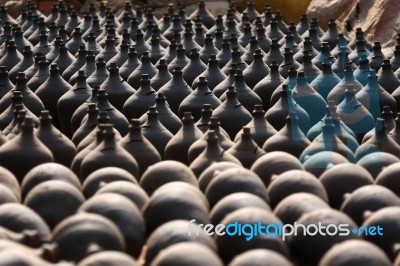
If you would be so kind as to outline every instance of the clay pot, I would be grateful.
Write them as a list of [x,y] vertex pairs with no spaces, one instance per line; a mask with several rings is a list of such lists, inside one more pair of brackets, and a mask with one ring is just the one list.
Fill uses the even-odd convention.
[[[105,111],[110,118],[110,121],[121,134],[125,136],[127,134],[128,130],[128,125],[129,123],[125,116],[111,104],[108,100],[108,94],[103,89],[99,89],[101,90],[98,90],[97,99],[97,103],[96,105],[100,112],[101,111]],[[83,118],[83,123],[86,119],[87,118]]]
[[157,71],[153,64],[151,62],[148,52],[144,52],[140,59],[141,62],[136,68],[129,76],[127,80],[128,83],[132,88],[137,89],[140,87],[140,81],[142,77],[143,74],[148,74],[149,78],[150,79],[154,77],[156,75]]
[[80,172],[79,176],[83,179],[87,177],[96,170],[106,166],[108,167],[111,166],[118,167],[126,170],[132,173],[133,175],[138,176],[139,170],[138,164],[136,160],[123,148],[116,142],[115,138],[115,134],[111,128],[107,127],[104,133],[103,142],[96,148],[92,151],[88,153],[81,163]]
[[63,73],[76,59],[71,53],[69,53],[67,48],[64,43],[60,43],[59,49],[59,53],[52,63],[57,64],[58,68],[59,68],[60,74],[64,74]]
[[88,256],[81,261],[80,261],[78,265],[81,266],[92,266],[98,264],[106,264],[112,266],[125,266],[134,265],[136,262],[133,258],[128,255],[124,254],[123,252],[111,251],[101,251]]
[[182,74],[181,68],[177,66],[173,72],[173,77],[170,81],[160,88],[158,92],[160,92],[164,94],[172,111],[176,114],[178,114],[179,105],[192,91],[190,88],[183,79]]
[[288,153],[298,158],[307,146],[308,147],[311,143],[306,137],[299,127],[298,122],[297,114],[292,112],[286,119],[286,125],[278,132],[266,140],[261,147],[264,151],[268,152],[277,151],[283,151]]
[[[31,118],[26,118],[22,124],[22,129],[21,133],[12,140],[6,143],[0,147],[0,157],[3,161],[3,166],[9,169],[18,178],[19,182],[31,168],[42,163],[51,162],[55,160],[51,152],[33,133],[33,122]],[[21,160],[25,160],[24,165],[19,165],[14,162]],[[28,148],[31,152],[27,153],[24,151]]]
[[[194,193],[197,188],[190,189],[186,186],[180,187],[181,186],[174,187],[169,185],[168,189],[158,188],[163,191],[158,192],[157,189],[143,208],[142,212],[146,223],[146,227],[147,235],[150,235],[156,228],[165,223],[174,220],[190,220],[195,219],[197,223],[209,223],[208,212],[208,207],[204,198],[201,193]],[[183,203],[182,198],[186,198]]]
[[151,79],[151,83],[150,84],[152,88],[156,91],[157,91],[169,81],[171,80],[172,76],[173,75],[169,72],[167,66],[168,68],[167,61],[166,63],[165,59],[160,59],[156,67],[157,67],[158,71],[156,75]]
[[98,214],[111,220],[120,230],[124,238],[126,245],[126,250],[128,254],[136,258],[140,255],[144,241],[144,236],[145,232],[144,221],[140,211],[130,200],[120,195],[113,193],[103,193],[105,194],[95,195],[80,206],[79,211],[82,212]]
[[72,116],[76,109],[86,101],[91,95],[91,91],[88,86],[86,82],[86,77],[83,71],[79,71],[78,78],[77,76],[76,84],[58,100],[57,105],[58,118],[60,123],[61,128],[63,132],[66,136],[71,137],[72,133],[70,123]]
[[254,162],[262,155],[265,153],[257,144],[253,139],[249,128],[244,126],[241,134],[241,138],[227,151],[229,153],[238,159],[244,167],[249,169]]
[[35,133],[36,137],[51,151],[54,157],[54,161],[69,167],[73,159],[76,154],[76,149],[74,143],[70,140],[52,125],[52,118],[49,114],[49,111],[45,110],[47,111],[42,111],[40,118],[40,125]]
[[[171,111],[165,97],[163,93],[157,93],[156,102],[156,103],[155,107],[159,114],[158,115],[159,119],[161,122],[171,133],[176,134],[176,132],[180,129],[182,124],[178,116]],[[147,120],[147,114],[143,114],[139,119],[142,124]]]
[[[98,250],[106,250],[125,251],[125,245],[123,237],[117,226],[112,221],[97,214],[80,213],[69,217],[60,223],[53,231],[53,240],[60,249],[59,259],[67,260],[76,262],[80,261],[88,255],[86,254],[95,248]],[[85,237],[82,240],[81,237]],[[81,239],[78,242],[77,239]]]
[[190,169],[194,172],[196,176],[200,176],[203,171],[210,165],[215,162],[224,161],[228,161],[236,163],[239,165],[241,165],[240,161],[233,156],[228,153],[225,153],[223,149],[218,142],[218,137],[215,131],[209,130],[207,134],[207,145],[205,149],[199,155],[199,156],[190,163]]
[[383,238],[373,237],[369,235],[366,235],[363,237],[365,240],[374,244],[381,248],[392,261],[396,257],[395,252],[393,252],[393,248],[397,240],[397,233],[399,229],[397,223],[399,216],[400,212],[400,208],[397,206],[393,206],[391,207],[387,207],[377,211],[373,213],[364,221],[363,226],[369,227],[370,226],[378,226],[378,225],[382,228],[388,228],[385,230],[392,232]]
[[[197,187],[197,182],[195,177],[192,171],[186,166],[180,162],[170,161],[166,161],[160,162],[148,168],[141,178],[140,183],[141,187],[150,195],[156,190],[163,185],[167,183],[176,181],[185,182],[194,186]],[[164,178],[166,173],[168,173],[168,179]]]
[[304,192],[312,194],[317,196],[326,202],[328,202],[328,197],[326,192],[323,186],[315,176],[303,170],[291,170],[274,177],[273,177],[271,182],[267,190],[270,206],[273,208],[282,200],[288,196],[295,193]]
[[81,187],[80,182],[76,175],[69,169],[61,164],[53,163],[46,163],[35,167],[28,172],[23,181],[21,185],[21,193],[23,198],[25,198],[29,191],[38,185],[47,181],[55,180],[62,181],[68,184],[74,186],[76,189],[80,190]]
[[[251,239],[251,245],[249,245],[249,237],[243,235],[239,236],[239,235],[230,236],[226,235],[216,237],[216,242],[218,246],[220,256],[224,261],[225,263],[229,263],[235,256],[243,253],[246,251],[257,249],[264,249],[271,250],[280,254],[285,257],[289,256],[289,252],[287,246],[280,238],[271,236],[267,234],[258,234]],[[227,215],[221,222],[221,224],[229,224],[233,223],[244,224],[248,223],[253,224],[258,223],[258,220],[262,219],[263,223],[270,224],[278,224],[279,220],[274,214],[266,210],[254,207],[247,207],[235,211]]]
[[139,165],[140,173],[141,174],[151,165],[161,160],[160,154],[156,149],[142,134],[140,126],[140,122],[136,119],[131,120],[130,129],[129,133],[121,140],[120,139],[119,144],[133,156],[137,161]]
[[369,58],[371,68],[376,72],[381,68],[383,62],[386,58],[382,52],[381,47],[381,43],[377,41],[375,41],[371,51],[371,53],[368,57],[368,60]]
[[134,93],[127,99],[123,105],[123,112],[125,116],[129,119],[138,118],[145,114],[149,107],[154,105],[156,101],[156,91],[152,88],[150,84],[150,80],[147,74],[143,74],[141,81],[141,85],[138,90]]
[[280,92],[281,98],[266,112],[265,117],[270,124],[277,130],[281,130],[285,125],[286,120],[284,119],[290,114],[289,111],[295,112],[301,122],[299,124],[300,129],[302,130],[304,134],[309,131],[310,125],[310,120],[309,116],[305,110],[294,101],[291,95],[291,91],[287,88],[286,84],[282,84],[282,89]]
[[0,73],[1,77],[0,80],[5,87],[3,87],[1,91],[3,97],[4,93],[3,91],[8,91],[7,89],[11,90],[11,88],[6,85],[10,85],[10,81],[12,81],[15,85],[16,81],[16,78],[19,72],[24,72],[30,67],[34,64],[33,52],[32,52],[31,48],[28,44],[26,47],[25,45],[23,52],[22,51],[23,56],[23,60],[22,60],[16,65],[12,68],[9,74],[9,79],[11,80],[8,80],[8,76],[6,74],[7,69],[3,66],[1,70],[0,68]]
[[305,162],[308,157],[313,155],[316,153],[323,151],[329,151],[338,153],[347,158],[350,162],[354,162],[356,157],[350,149],[336,136],[333,123],[331,122],[332,120],[326,117],[326,121],[321,134],[314,139],[311,143],[303,152],[300,157],[301,162]]
[[358,101],[355,95],[355,91],[353,88],[349,88],[345,93],[345,97],[343,101],[339,104],[337,108],[337,112],[340,118],[352,131],[356,137],[358,137],[371,130],[374,126],[374,119],[370,112]]
[[158,151],[163,159],[165,148],[167,144],[173,136],[173,135],[160,121],[158,117],[158,112],[155,107],[150,107],[147,113],[147,118],[146,122],[142,126],[142,130],[143,134],[154,146]]
[[360,159],[357,163],[357,165],[359,165],[366,169],[374,178],[377,177],[380,172],[386,167],[399,161],[398,157],[395,156],[389,153],[383,152],[374,152],[367,155]]
[[84,180],[82,186],[82,191],[86,198],[92,197],[99,190],[103,187],[109,183],[112,183],[116,181],[124,181],[129,182],[133,184],[138,185],[138,181],[137,181],[135,176],[134,176],[126,170],[116,167],[103,167],[103,168],[96,170],[85,179]]
[[331,66],[323,62],[322,66],[322,70],[321,74],[316,77],[310,84],[326,101],[329,94],[336,85],[340,82],[340,78],[333,72]]
[[392,94],[400,85],[400,80],[396,77],[394,73],[393,74],[392,66],[389,60],[388,59],[383,61],[382,67],[378,73],[378,82],[381,87],[390,94]]
[[350,194],[345,195],[345,199],[342,204],[340,210],[350,216],[358,225],[362,224],[368,212],[374,212],[385,207],[396,206],[400,206],[400,201],[397,195],[390,190],[384,187],[377,185],[369,185],[361,187],[355,190]]
[[347,163],[343,163],[332,167],[325,171],[319,178],[325,189],[328,195],[329,199],[330,206],[336,209],[339,209],[345,199],[344,197],[347,193],[351,193],[355,190],[361,187],[374,184],[374,180],[370,173],[365,169],[361,166]]
[[[187,82],[189,86],[192,86],[193,81],[203,72],[207,69],[206,65],[201,61],[197,49],[192,49],[192,50],[189,57],[191,58],[190,62],[182,69],[183,75],[184,80]],[[207,59],[206,63],[209,60]]]
[[[293,224],[300,219],[300,217],[315,210],[324,209],[330,209],[329,205],[326,201],[317,195],[312,194],[308,192],[298,192],[287,196],[280,201],[274,208],[274,213],[283,223],[288,224]],[[288,171],[293,172],[294,171]]]
[[390,260],[387,256],[381,249],[374,245],[366,241],[358,240],[349,240],[342,243],[340,243],[329,249],[321,259],[320,264],[322,266],[329,266],[334,265],[337,263],[350,264],[355,266],[368,265],[377,265],[388,266],[392,264]]
[[311,127],[322,119],[323,115],[324,114],[319,111],[326,106],[326,103],[322,96],[315,91],[308,83],[305,77],[304,72],[298,72],[297,85],[293,88],[292,93],[293,100],[299,104],[309,115],[310,119],[310,125]]
[[[338,244],[347,240],[355,239],[359,239],[359,236],[351,234],[345,236],[327,235],[325,232],[316,234],[312,236],[304,234],[304,228],[301,228],[298,232],[296,236],[292,236],[290,240],[290,249],[293,257],[302,264],[313,265],[317,265],[318,262],[327,251],[336,244]],[[314,225],[319,223],[324,226],[332,224],[337,226],[340,224],[348,224],[350,228],[357,228],[357,227],[350,217],[336,210],[322,208],[311,212],[302,216],[297,222],[307,226]],[[312,246],[312,256],[305,248]],[[315,241],[315,239],[319,239],[319,241]]]
[[[50,70],[50,75],[48,79],[41,85],[36,89],[35,93],[40,99],[47,110],[49,110],[52,117],[57,118],[57,102],[65,93],[71,89],[71,85],[66,82],[59,74],[59,71],[56,64],[52,64]],[[58,121],[56,119],[54,124],[59,125]]]
[[109,73],[109,77],[101,84],[100,88],[105,90],[108,96],[110,103],[117,109],[122,112],[124,104],[129,97],[136,92],[130,85],[123,80],[119,74],[119,69],[115,63],[111,63],[108,69]]
[[[156,256],[151,265],[156,266],[168,266],[177,265],[178,260],[179,261],[178,265],[186,265],[189,263],[194,266],[209,265],[221,266],[224,265],[220,259],[213,251],[206,247],[200,244],[196,243],[188,243],[179,243],[171,246],[162,251],[158,256]],[[184,251],[184,256],[182,251]]]
[[129,77],[130,74],[139,66],[140,62],[138,58],[138,55],[135,48],[134,47],[130,47],[127,56],[128,56],[126,61],[120,66],[120,74],[123,79],[123,80],[127,81]]
[[221,147],[225,150],[226,150],[233,146],[234,144],[230,139],[226,132],[222,130],[220,126],[219,119],[216,117],[211,117],[209,122],[207,131],[196,141],[190,146],[188,153],[188,160],[189,164],[193,162],[201,153],[206,148],[207,144],[207,140],[208,132],[212,130],[213,131],[215,132],[218,138],[218,142]]
[[341,103],[344,99],[346,90],[353,88],[357,94],[363,87],[361,83],[354,78],[353,71],[348,67],[347,66],[345,71],[343,79],[330,91],[327,97],[327,101],[334,101],[336,105],[337,104]]
[[88,103],[87,106],[88,106],[87,111],[87,118],[85,122],[81,124],[79,128],[75,131],[71,140],[77,147],[81,141],[88,135],[92,132],[93,128],[96,127],[97,123],[97,119],[99,111],[98,110],[95,103]]
[[[221,122],[221,126],[226,130],[232,140],[242,127],[251,121],[251,115],[247,109],[239,102],[237,98],[237,94],[233,86],[229,88],[226,94],[226,99],[219,107],[214,110],[213,115],[218,117]],[[232,123],[233,116],[235,119],[235,123]],[[255,103],[260,103],[259,101]]]
[[400,158],[400,147],[387,133],[386,126],[383,119],[378,118],[375,127],[375,132],[370,139],[358,147],[355,154],[357,159],[358,160],[367,155],[371,153],[378,152],[378,151],[382,152],[386,152],[394,155]]
[[393,163],[393,164],[386,167],[382,170],[376,178],[376,184],[387,188],[394,192],[397,195],[399,195],[398,187],[396,185],[397,181],[396,180],[399,164],[397,163]]
[[165,159],[174,160],[187,164],[188,162],[188,152],[191,145],[196,141],[202,137],[202,131],[195,126],[193,118],[190,112],[185,112],[182,121],[182,127],[168,143],[165,149]]
[[6,203],[1,205],[0,210],[0,225],[5,228],[16,233],[21,233],[26,232],[30,230],[35,233],[38,239],[32,247],[38,247],[42,244],[51,240],[51,233],[49,228],[40,216],[35,212],[31,209],[26,206],[19,203]]
[[44,109],[44,105],[38,96],[34,94],[32,90],[27,87],[27,81],[26,77],[24,73],[18,73],[17,79],[15,87],[11,90],[6,93],[0,101],[0,111],[3,112],[9,107],[12,102],[12,96],[15,91],[20,91],[23,100],[23,104],[30,110],[34,113],[35,116],[39,116],[41,111]]
[[76,212],[85,199],[80,191],[75,187],[62,181],[54,180],[46,181],[35,186],[25,197],[24,204],[40,215],[50,228],[53,228],[62,221]]
[[[168,222],[160,226],[151,234],[146,242],[147,251],[145,257],[145,265],[152,265],[153,260],[166,249],[172,246],[182,242],[189,243],[197,243],[206,247],[211,250],[216,251],[216,246],[213,240],[201,230],[198,231],[198,235],[193,233],[190,235],[184,231],[188,228],[187,222],[182,220],[177,220]],[[193,227],[198,224],[194,223]]]
[[255,161],[250,170],[254,172],[261,177],[261,178],[267,188],[273,175],[278,175],[286,171],[300,169],[298,170],[302,170],[303,168],[298,159],[295,157],[285,152],[276,151],[270,152],[262,156]]
[[115,193],[124,196],[137,206],[137,207],[140,211],[142,208],[146,203],[149,199],[149,198],[145,191],[138,185],[134,183],[128,181],[122,180],[119,181],[117,180],[111,182],[101,186],[97,191],[95,195],[106,193]]
[[393,97],[380,86],[377,81],[377,77],[374,71],[370,71],[370,75],[368,77],[368,82],[366,86],[361,90],[357,93],[356,97],[360,103],[362,103],[368,110],[374,118],[376,122],[376,120],[380,115],[384,106],[390,106],[393,113],[396,113],[396,102]]
[[202,109],[204,104],[210,104],[211,108],[214,109],[218,107],[222,102],[213,94],[208,86],[208,82],[205,77],[199,77],[199,81],[197,84],[197,88],[180,102],[178,113],[181,118],[185,112],[190,111],[193,115],[195,120],[198,120],[200,118]]
[[276,265],[289,266],[293,265],[289,260],[277,252],[271,250],[265,249],[254,249],[242,253],[236,256],[228,265],[231,266],[243,266],[247,265],[260,266],[269,266]]

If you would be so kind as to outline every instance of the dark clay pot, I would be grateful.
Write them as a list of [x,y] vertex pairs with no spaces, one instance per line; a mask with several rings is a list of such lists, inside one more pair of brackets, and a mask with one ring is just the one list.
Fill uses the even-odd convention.
[[202,109],[204,104],[210,104],[211,108],[214,109],[218,107],[222,102],[213,94],[208,86],[208,82],[205,77],[200,76],[197,84],[197,88],[181,101],[178,111],[179,116],[182,117],[184,113],[190,111],[194,117],[195,120],[198,120],[200,118]]
[[[251,245],[249,245],[249,241],[247,237],[243,235],[239,236],[238,235],[232,236],[225,235],[216,237],[216,242],[218,246],[220,256],[227,265],[235,256],[241,254],[246,251],[256,249],[256,248],[272,250],[280,254],[285,257],[289,256],[289,252],[285,243],[279,238],[270,236],[266,234],[262,235],[258,234],[251,239]],[[247,207],[235,211],[227,215],[221,222],[221,224],[228,224],[236,222],[242,224],[248,223],[251,224],[258,223],[258,220],[262,219],[263,223],[270,224],[276,224],[280,221],[276,216],[269,211],[253,207]]]
[[322,209],[329,209],[330,207],[327,202],[316,195],[312,194],[308,192],[298,192],[287,196],[280,201],[274,208],[274,213],[283,223],[288,224],[293,224],[300,219],[301,216],[315,210]]
[[[159,226],[169,221],[182,219],[187,220],[195,219],[199,223],[209,223],[208,212],[208,207],[205,202],[205,200],[201,193],[195,193],[186,186],[182,187],[179,186],[175,187],[170,187],[159,192],[155,191],[143,209],[143,216],[146,222],[146,227],[147,235],[149,235]],[[186,198],[183,203],[182,198]],[[160,187],[161,190],[163,187]]]
[[123,80],[119,74],[119,69],[115,63],[111,63],[110,67],[108,69],[109,73],[109,77],[101,84],[100,88],[105,90],[109,96],[109,100],[111,104],[115,106],[118,110],[122,112],[123,106],[125,102],[135,91],[130,85]]
[[317,196],[326,202],[328,202],[328,197],[326,192],[323,186],[315,176],[303,170],[291,170],[274,177],[273,177],[271,182],[267,190],[270,202],[270,206],[273,208],[282,200],[288,196],[295,193],[304,192],[312,194]]
[[30,230],[34,232],[37,236],[39,238],[36,244],[31,247],[37,247],[42,244],[51,240],[51,233],[49,228],[40,216],[35,212],[31,209],[22,204],[18,203],[6,203],[1,205],[0,210],[0,225],[5,228],[14,232],[19,233]]
[[[25,118],[24,122],[21,124],[22,129],[21,133],[12,140],[4,144],[0,148],[0,157],[2,161],[2,165],[8,169],[21,181],[27,172],[32,168],[42,163],[53,162],[54,158],[50,150],[34,135],[33,130],[33,122],[31,118]],[[22,159],[26,162],[22,165],[19,163]],[[30,153],[26,153],[27,149],[29,149]]]
[[87,100],[91,95],[91,91],[89,87],[86,82],[86,77],[83,71],[79,71],[76,84],[58,100],[57,104],[58,118],[63,132],[66,136],[71,137],[72,133],[70,126],[70,122],[73,114],[77,108]]
[[250,128],[244,126],[241,134],[241,138],[227,151],[229,153],[238,159],[244,167],[249,169],[254,162],[261,156],[265,153],[257,144],[253,139],[250,132]]
[[374,244],[381,248],[391,260],[394,260],[396,256],[395,252],[393,252],[393,247],[397,242],[397,238],[399,230],[398,221],[400,213],[400,208],[397,206],[393,206],[391,207],[387,207],[377,211],[373,213],[364,221],[363,226],[369,227],[370,226],[378,226],[378,225],[382,228],[388,228],[385,230],[392,232],[385,237],[377,238],[379,237],[374,237],[370,235],[363,237],[365,240]]
[[181,266],[190,264],[194,266],[211,265],[220,266],[224,265],[220,258],[211,250],[209,248],[197,243],[189,243],[185,242],[173,245],[167,248],[157,256],[156,256],[151,265],[156,266]]
[[182,121],[182,127],[168,143],[165,149],[165,159],[174,160],[181,162],[188,165],[188,152],[191,145],[196,141],[202,137],[202,131],[195,126],[193,117],[190,112],[185,112]]
[[278,132],[266,140],[261,147],[264,151],[268,152],[277,151],[283,151],[288,153],[298,158],[307,146],[308,147],[311,143],[306,137],[299,127],[297,115],[294,113],[290,113],[286,120],[286,125]]
[[223,171],[214,177],[208,185],[206,189],[205,194],[211,206],[213,206],[223,198],[228,195],[239,192],[246,192],[255,195],[259,197],[263,200],[268,203],[268,197],[266,193],[261,179],[257,175],[246,169],[234,168],[236,169],[232,169]]
[[115,193],[124,196],[137,206],[137,207],[140,211],[146,203],[149,199],[149,197],[145,191],[138,185],[134,183],[128,181],[120,180],[121,181],[116,180],[111,182],[104,185],[99,188],[95,194],[96,195],[106,193]]
[[392,265],[391,261],[387,256],[381,249],[374,245],[364,240],[350,240],[340,243],[329,249],[321,259],[319,265],[324,266],[332,266],[338,263],[345,265],[346,264],[350,264],[356,266],[369,265],[367,266],[378,265],[387,266]]
[[98,214],[111,220],[116,225],[123,235],[126,245],[126,252],[130,255],[136,258],[140,255],[144,242],[145,232],[144,221],[140,211],[130,200],[123,196],[113,193],[103,193],[105,194],[96,195],[89,199],[83,204],[80,206],[79,211],[82,212]]
[[200,153],[198,157],[193,160],[190,164],[190,169],[194,172],[196,176],[200,176],[203,171],[210,165],[215,162],[226,161],[237,163],[239,165],[241,165],[240,161],[233,156],[228,153],[224,152],[223,148],[219,145],[218,141],[218,137],[215,131],[209,130],[207,133],[207,145],[204,150]]
[[124,181],[129,182],[133,184],[138,185],[137,177],[133,176],[132,174],[125,170],[121,168],[115,167],[104,167],[100,169],[95,171],[86,178],[83,182],[82,187],[82,191],[86,198],[92,197],[96,192],[109,183],[113,183],[115,181]]
[[272,211],[266,201],[253,193],[243,192],[235,192],[224,197],[215,204],[210,213],[211,223],[215,225],[219,224],[226,216],[235,211],[244,208],[250,207],[254,207],[270,211]]
[[79,190],[81,189],[81,185],[79,180],[77,176],[68,168],[60,164],[56,163],[46,163],[37,166],[31,169],[26,175],[21,185],[21,195],[24,199],[29,191],[38,185],[44,182],[54,180],[62,181],[68,184],[73,186]]
[[131,257],[122,252],[112,251],[102,251],[90,255],[86,257],[81,261],[80,261],[78,265],[81,266],[92,266],[98,264],[104,264],[112,266],[126,266],[135,265],[136,261]]
[[[331,236],[326,234],[318,234],[311,236],[309,235],[305,236],[302,227],[296,236],[291,237],[289,244],[292,256],[300,263],[303,265],[317,265],[319,261],[325,253],[328,250],[336,244],[352,239],[359,239],[360,237],[356,235],[350,234],[346,236],[339,236],[335,235]],[[299,219],[298,223],[304,224],[306,227],[312,224],[320,224],[326,226],[330,224],[334,224],[337,226],[340,224],[349,224],[351,228],[357,228],[357,226],[351,218],[341,212],[329,209],[319,209],[304,215]],[[313,246],[312,252],[312,256],[308,247]],[[317,241],[314,239],[320,239]]]
[[[188,226],[187,222],[182,220],[177,220],[168,222],[160,226],[151,234],[146,242],[147,250],[145,257],[145,265],[151,265],[156,256],[163,252],[163,250],[173,245],[184,242],[187,243],[197,243],[203,245],[211,250],[216,251],[216,246],[213,240],[206,235],[203,231],[199,230],[198,235],[192,234],[184,233]],[[197,226],[194,223],[193,226]]]
[[125,251],[125,245],[123,237],[117,226],[112,221],[97,214],[80,213],[69,217],[60,223],[53,231],[53,240],[60,249],[60,251],[58,258],[63,260],[67,260],[76,262],[80,261],[87,256],[87,254],[92,249],[93,245],[97,246],[97,250],[106,250]]
[[231,266],[244,266],[248,265],[259,266],[271,266],[275,265],[288,266],[294,265],[284,256],[274,251],[266,249],[260,249],[255,249],[244,252],[236,256],[228,265]]
[[[221,122],[221,126],[226,130],[229,135],[232,140],[240,130],[244,124],[245,125],[251,121],[251,115],[247,109],[239,102],[237,98],[237,94],[234,87],[230,87],[226,95],[226,99],[219,107],[214,110],[213,115],[218,117]],[[232,118],[235,118],[235,123],[232,123]]]
[[367,185],[371,185],[374,183],[374,179],[368,171],[361,166],[347,163],[335,165],[325,171],[319,178],[327,193],[328,194],[330,206],[338,210],[345,198],[344,197],[345,194],[350,193],[359,188]]
[[49,114],[49,111],[45,110],[47,111],[42,111],[40,118],[40,125],[35,133],[36,137],[51,151],[54,157],[54,161],[63,165],[69,167],[73,159],[76,154],[76,148],[73,142],[52,125],[52,118]]
[[140,123],[136,118],[131,121],[129,132],[123,139],[119,141],[119,144],[133,156],[137,161],[139,165],[140,175],[145,172],[148,167],[160,161],[161,159],[160,155],[156,148],[151,144],[151,142],[144,137],[141,131]]
[[50,180],[39,184],[33,188],[26,196],[24,200],[24,204],[33,210],[43,218],[43,219],[51,229],[59,223],[76,212],[80,206],[85,200],[80,190],[73,186],[62,181],[56,180]]
[[[140,183],[141,187],[150,195],[161,186],[170,182],[178,181],[187,183],[197,187],[197,183],[196,178],[192,171],[185,165],[179,162],[166,160],[166,161],[160,162],[148,168],[141,178]],[[168,179],[164,178],[168,172]]]
[[150,107],[147,113],[147,118],[146,122],[142,126],[142,131],[144,136],[152,143],[159,153],[162,159],[164,156],[165,148],[167,144],[173,136],[173,135],[160,121],[158,117],[158,113],[155,107]]
[[264,183],[267,188],[270,182],[273,175],[278,175],[287,171],[292,170],[303,170],[303,167],[297,158],[285,152],[275,151],[274,152],[270,152],[262,156],[255,161],[250,170],[257,174],[261,178]]
[[101,168],[107,166],[107,167],[112,166],[121,168],[131,172],[134,176],[138,176],[139,170],[138,164],[136,160],[123,148],[116,142],[115,138],[115,134],[112,129],[113,128],[107,127],[104,133],[104,140],[99,146],[89,153],[87,155],[83,160],[81,164],[80,171],[80,176],[82,179],[88,177],[88,175]]
[[125,116],[129,119],[135,118],[139,118],[146,113],[150,106],[154,105],[156,101],[156,91],[151,87],[150,82],[149,76],[145,74],[142,76],[140,88],[128,98],[123,105],[123,112]]
[[384,187],[377,185],[368,185],[362,187],[355,190],[350,194],[345,194],[345,199],[342,204],[340,210],[350,216],[358,225],[362,225],[362,224],[369,211],[371,213],[383,208],[393,206],[400,206],[400,201],[397,195],[390,190]]

